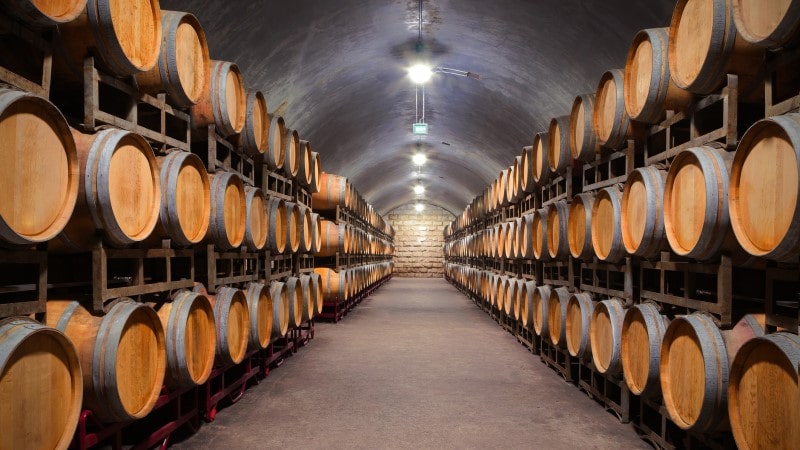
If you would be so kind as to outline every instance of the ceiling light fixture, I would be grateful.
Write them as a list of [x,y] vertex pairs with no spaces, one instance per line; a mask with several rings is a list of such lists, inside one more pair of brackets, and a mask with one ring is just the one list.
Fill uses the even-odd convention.
[[425,164],[427,160],[426,156],[424,154],[420,153],[416,153],[413,157],[413,161],[416,165],[420,166]]
[[418,212],[422,212],[424,209],[424,204],[420,203],[417,203],[415,206],[415,210]]
[[425,191],[425,187],[420,184],[419,184],[415,186],[414,189],[415,194],[420,195],[422,195]]
[[413,66],[408,69],[408,73],[411,80],[416,84],[423,84],[429,81],[433,73],[433,71],[430,66],[423,64],[418,64]]

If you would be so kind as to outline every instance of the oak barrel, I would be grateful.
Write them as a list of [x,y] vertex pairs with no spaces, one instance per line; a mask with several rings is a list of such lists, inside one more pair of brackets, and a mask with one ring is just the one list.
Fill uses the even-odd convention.
[[532,327],[533,319],[533,297],[536,286],[536,282],[531,280],[532,281],[524,281],[520,291],[519,299],[520,303],[520,319],[524,328],[529,329]]
[[347,178],[332,174],[322,173],[320,179],[320,189],[318,193],[312,194],[312,209],[316,211],[330,211],[335,210],[337,206],[346,206],[349,185]]
[[58,1],[46,0],[3,0],[0,4],[10,15],[19,19],[34,27],[50,27],[70,22],[78,17],[85,9],[87,0],[62,0]]
[[519,235],[519,254],[520,258],[531,259],[534,257],[533,241],[534,235],[533,230],[534,214],[526,214],[521,217],[521,223],[518,231]]
[[592,245],[596,255],[600,260],[613,263],[621,261],[625,256],[625,249],[622,242],[621,219],[621,203],[622,193],[618,187],[608,187],[597,192],[592,209],[592,220],[591,225]]
[[321,251],[322,245],[322,220],[318,214],[311,212],[311,218],[312,228],[313,232],[311,234],[312,239],[311,252],[317,254]]
[[549,335],[549,327],[548,320],[549,314],[548,310],[549,306],[549,301],[552,289],[549,285],[539,285],[534,289],[532,297],[532,315],[534,332],[543,339],[547,338]]
[[276,281],[272,281],[269,285],[270,296],[272,300],[273,310],[273,324],[271,330],[271,336],[272,340],[285,336],[287,334],[290,320],[289,307],[289,298],[286,286],[283,282]]
[[238,175],[230,172],[218,172],[210,175],[211,181],[211,199],[210,203],[211,209],[208,237],[218,250],[229,250],[239,247],[244,240],[247,226],[247,204],[244,186]]
[[0,88],[0,135],[3,143],[0,147],[0,179],[2,183],[3,200],[0,204],[0,240],[13,245],[28,245],[50,240],[62,231],[73,213],[79,190],[79,164],[75,141],[64,117],[55,106],[45,99],[22,91]]
[[767,1],[759,0],[732,0],[733,16],[737,31],[743,39],[752,44],[773,49],[779,49],[787,44],[791,44],[799,31],[798,23],[800,23],[800,3],[796,0]]
[[795,333],[779,332],[755,338],[745,343],[737,353],[731,367],[728,392],[728,408],[731,427],[737,446],[742,449],[780,448],[785,449],[800,448],[800,406],[797,401],[800,395],[798,388],[798,367],[800,363],[800,339]]
[[335,270],[321,267],[315,267],[314,272],[320,275],[321,284],[324,298],[327,301],[339,303],[347,300],[350,298],[346,276],[345,272],[336,272]]
[[667,175],[666,171],[654,166],[647,166],[634,170],[628,177],[625,183],[621,203],[621,224],[622,242],[627,253],[646,258],[658,257],[666,242],[664,226],[664,186]]
[[517,294],[517,286],[516,279],[512,277],[507,277],[504,279],[505,287],[504,289],[505,295],[503,303],[503,308],[506,316],[512,316],[514,309],[514,304],[516,300]]
[[211,125],[215,125],[217,133],[225,137],[239,133],[244,127],[247,109],[247,95],[243,76],[235,63],[222,61],[212,60],[209,65],[209,72],[204,90],[198,101],[191,109],[192,126],[199,129]]
[[268,148],[265,153],[264,160],[270,170],[275,171],[281,170],[284,166],[287,131],[284,118],[280,115],[269,115],[270,124],[268,130]]
[[533,160],[532,156],[533,150],[533,146],[524,146],[520,155],[519,168],[520,189],[525,193],[532,193],[537,185],[533,175]]
[[47,326],[54,327],[66,335],[75,345],[83,374],[83,408],[92,410],[97,418],[104,422],[122,422],[145,417],[153,408],[161,390],[165,375],[166,363],[164,331],[159,318],[151,307],[124,298],[113,305],[104,317],[96,317],[74,301],[51,300],[47,302]]
[[160,238],[169,238],[176,244],[180,246],[188,246],[201,242],[207,234],[210,220],[210,182],[203,163],[197,155],[188,152],[174,151],[163,157],[156,157],[159,168],[161,189],[161,206],[158,225],[153,234]]
[[678,154],[672,162],[665,182],[664,201],[664,218],[665,232],[671,248],[677,255],[703,260],[715,257],[722,247],[730,230],[730,223],[727,200],[729,183],[728,168],[734,156],[723,149],[710,146],[689,148]]
[[299,226],[300,242],[299,251],[303,253],[308,253],[313,251],[313,236],[315,232],[315,225],[312,219],[311,209],[298,203],[298,212],[300,217]]
[[590,336],[589,329],[594,307],[592,296],[590,293],[583,292],[571,294],[567,304],[565,324],[566,332],[565,336],[566,340],[566,347],[571,356],[587,359],[591,356]]
[[289,304],[289,327],[294,328],[299,327],[303,320],[304,299],[303,298],[302,287],[298,278],[293,276],[291,276],[286,279],[284,283],[286,287]]
[[176,106],[186,108],[196,104],[205,90],[210,68],[209,50],[203,29],[195,16],[186,12],[161,10],[162,36],[159,55],[154,67],[135,76],[138,87],[143,92],[154,94],[165,92]]
[[125,77],[149,70],[155,66],[159,58],[162,40],[162,29],[161,12],[158,0],[89,0],[83,12],[72,21],[60,24],[58,28],[59,43],[64,49],[53,53],[64,58],[62,65],[68,68],[64,75],[68,78],[83,79],[83,59],[91,54],[98,56],[107,70],[116,76]]
[[549,141],[549,136],[547,132],[540,132],[535,135],[532,147],[531,160],[532,158],[533,180],[540,187],[549,181],[551,177],[551,173],[549,169],[548,155]]
[[570,254],[568,238],[569,206],[566,201],[561,200],[550,204],[547,208],[547,248],[549,256],[555,260],[568,260]]
[[627,310],[622,327],[621,358],[625,381],[631,392],[636,395],[645,395],[653,397],[660,395],[660,385],[659,370],[662,342],[666,329],[669,324],[669,319],[661,314],[657,306],[652,303],[642,303],[633,306]]
[[80,192],[72,218],[60,235],[60,240],[69,248],[77,250],[87,250],[92,246],[96,230],[103,230],[106,241],[113,246],[121,247],[149,238],[158,221],[161,204],[161,189],[157,164],[151,147],[140,135],[117,129],[106,129],[90,136],[72,129],[76,144],[82,179]]
[[625,67],[624,80],[624,102],[626,111],[632,119],[649,124],[659,123],[663,119],[666,110],[685,110],[691,103],[694,97],[691,93],[677,86],[671,76],[668,60],[668,28],[643,29],[637,33],[629,50]]
[[261,189],[249,186],[244,189],[245,195],[245,207],[246,211],[245,232],[243,243],[251,251],[261,250],[265,247],[268,236],[268,222],[266,209],[267,205],[266,199]]
[[571,108],[569,128],[569,139],[571,154],[573,159],[586,162],[595,161],[598,144],[596,132],[594,130],[593,117],[595,98],[595,94],[584,94],[576,97]]
[[800,241],[797,237],[800,232],[800,135],[800,113],[763,119],[752,126],[741,139],[731,167],[729,201],[731,224],[739,244],[751,255],[780,261],[795,260],[800,253]]
[[286,250],[291,253],[296,253],[300,247],[301,233],[301,218],[299,208],[297,204],[293,202],[285,202],[286,212],[286,218],[287,246]]
[[267,202],[267,219],[268,223],[267,248],[271,251],[279,254],[285,252],[287,241],[287,234],[286,230],[287,220],[287,214],[285,200],[270,196]]
[[300,157],[299,153],[300,149],[300,139],[297,130],[286,129],[286,135],[284,141],[284,156],[283,173],[290,178],[295,178],[298,174],[300,163]]
[[569,205],[567,237],[571,256],[578,259],[587,260],[591,259],[594,255],[591,236],[592,212],[595,196],[593,192],[589,192],[575,195]]
[[314,272],[310,274],[311,280],[311,288],[313,295],[316,300],[316,315],[322,314],[324,305],[324,293],[322,288],[321,275],[318,273]]
[[609,148],[616,149],[623,147],[626,143],[627,139],[633,135],[634,131],[630,118],[625,108],[624,97],[624,74],[622,69],[612,69],[604,73],[601,78],[595,94],[596,101],[592,115],[592,122],[599,144]]
[[319,153],[311,151],[312,167],[312,180],[310,184],[310,189],[312,193],[316,193],[320,191],[321,187],[322,169],[321,163],[321,159]]
[[566,332],[567,306],[571,295],[567,287],[560,287],[551,290],[549,299],[547,299],[548,303],[547,311],[548,333],[550,341],[553,345],[562,348],[566,348]]
[[166,363],[165,383],[174,388],[185,388],[203,384],[209,378],[214,362],[216,345],[215,324],[213,307],[205,295],[182,289],[174,294],[171,301],[157,305],[157,313],[165,333]]
[[248,346],[252,349],[265,349],[270,345],[274,324],[274,307],[272,298],[269,289],[265,284],[259,283],[249,283],[245,291],[250,321],[250,329]]
[[533,212],[532,229],[533,233],[532,238],[532,243],[534,258],[541,261],[548,261],[551,259],[548,247],[548,218],[546,207]]
[[254,158],[265,154],[269,146],[269,130],[270,122],[265,98],[262,92],[257,90],[250,90],[246,95],[246,105],[244,125],[241,131],[240,140],[243,149],[246,154]]
[[316,314],[317,302],[317,294],[315,286],[314,287],[310,276],[306,274],[300,274],[299,279],[303,302],[303,312],[302,321],[308,321],[314,318]]
[[741,81],[742,77],[749,78],[756,74],[763,63],[764,53],[763,49],[748,43],[739,36],[734,20],[731,0],[679,0],[675,7],[670,24],[668,58],[670,70],[677,86],[695,93],[705,95],[713,93],[725,80],[728,73],[740,74],[740,86],[746,86],[750,81]]
[[596,303],[590,320],[590,344],[592,351],[592,357],[596,370],[602,374],[615,375],[622,369],[620,356],[621,336],[621,331],[625,313],[621,299],[613,298]]
[[0,411],[0,434],[3,448],[67,449],[74,435],[82,405],[83,391],[83,378],[76,348],[70,340],[60,332],[25,317],[14,317],[0,320],[0,401],[4,406]]
[[299,151],[298,149],[299,159],[299,169],[297,179],[304,186],[311,186],[314,176],[314,167],[315,161],[312,156],[311,143],[305,140],[300,140]]
[[572,162],[572,155],[570,145],[570,129],[569,131],[570,116],[563,116],[552,118],[550,122],[548,131],[547,162],[549,169],[554,175],[564,174]]
[[216,330],[216,351],[217,361],[223,366],[233,364],[237,364],[243,360],[246,355],[250,334],[251,325],[247,299],[245,292],[239,289],[227,287],[221,287],[215,296],[210,297],[214,310]]

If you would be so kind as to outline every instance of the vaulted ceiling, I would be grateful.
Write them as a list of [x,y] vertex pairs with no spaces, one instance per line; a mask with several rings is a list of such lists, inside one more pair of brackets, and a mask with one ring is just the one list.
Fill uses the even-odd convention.
[[[575,95],[594,91],[603,71],[624,66],[627,49],[639,29],[668,26],[674,4],[673,0],[422,0],[422,29],[418,29],[419,0],[161,0],[161,8],[195,13],[205,30],[212,58],[236,62],[243,71],[247,85],[265,92],[269,110],[285,116],[288,126],[294,128],[322,154],[323,170],[349,177],[361,194],[382,213],[414,200],[417,175],[411,156],[420,148],[429,160],[421,169],[421,182],[427,188],[423,199],[457,214],[518,156],[523,145],[530,145],[536,132],[544,131],[552,117],[568,114]],[[429,135],[420,142],[410,131],[415,118],[415,87],[407,76],[407,68],[416,62],[475,73],[480,79],[437,73],[425,86],[425,120],[429,125]]]

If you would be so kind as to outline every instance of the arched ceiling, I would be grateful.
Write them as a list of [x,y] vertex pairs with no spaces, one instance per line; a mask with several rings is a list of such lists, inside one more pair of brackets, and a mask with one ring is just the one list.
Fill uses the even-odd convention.
[[[418,0],[260,0],[161,0],[161,8],[195,13],[205,30],[212,58],[237,62],[244,73],[247,85],[264,91],[270,112],[277,112],[321,153],[324,170],[348,177],[381,214],[416,198],[412,190],[417,178],[411,156],[419,146],[428,158],[420,179],[426,187],[425,200],[457,213],[490,183],[553,117],[568,114],[575,95],[593,91],[604,70],[622,67],[634,33],[643,28],[667,26],[674,6],[673,0],[422,0],[422,47],[418,47]],[[406,68],[418,61],[479,74],[479,79],[437,73],[426,86],[425,118],[430,131],[420,144],[410,131],[415,118],[415,88],[407,76]]]

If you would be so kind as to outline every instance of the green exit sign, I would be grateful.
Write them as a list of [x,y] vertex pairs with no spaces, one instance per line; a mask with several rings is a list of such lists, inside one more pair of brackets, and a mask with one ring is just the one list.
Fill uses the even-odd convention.
[[414,135],[427,135],[428,133],[428,125],[425,123],[414,123],[412,126],[412,131]]

